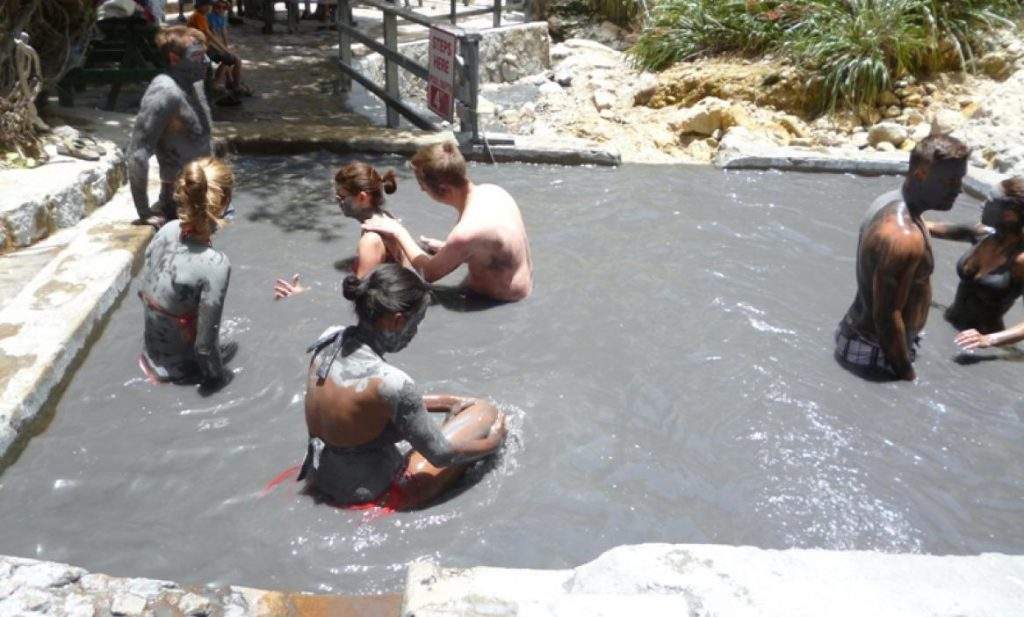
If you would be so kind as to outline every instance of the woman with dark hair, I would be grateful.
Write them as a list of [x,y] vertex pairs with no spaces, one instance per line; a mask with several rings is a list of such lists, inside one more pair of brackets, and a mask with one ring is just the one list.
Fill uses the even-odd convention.
[[[506,436],[505,417],[492,404],[479,399],[447,395],[421,395],[410,376],[385,361],[384,354],[400,351],[412,340],[429,304],[429,286],[414,272],[395,264],[380,265],[363,280],[352,274],[343,281],[344,296],[355,304],[358,325],[328,329],[309,349],[312,353],[305,399],[305,414],[309,436],[306,456],[298,477],[339,505],[361,504],[377,500],[379,505],[392,510],[417,508],[434,499],[463,474],[469,463],[495,452]],[[428,411],[448,413],[440,429],[429,419]],[[395,443],[407,439],[414,451],[403,457]]]
[[[936,238],[969,242],[974,245],[957,261],[957,270],[960,280],[953,303],[945,313],[946,319],[961,332],[957,336],[957,343],[968,349],[1013,343],[1024,338],[1024,325],[1006,331],[1003,317],[1024,290],[1024,178],[1018,176],[1002,181],[984,205],[980,224],[974,226],[939,223],[927,223],[928,230]],[[1017,329],[1022,333],[1015,336]]]
[[[397,189],[397,180],[394,170],[388,170],[382,175],[372,165],[357,161],[341,168],[336,174],[334,180],[336,198],[343,214],[362,223],[374,216],[394,217],[385,208],[385,194],[393,194]],[[385,238],[376,232],[362,231],[352,266],[353,273],[360,279],[364,278],[381,263],[397,263],[406,267],[412,267],[401,248],[393,238]],[[275,299],[282,299],[308,290],[300,284],[300,274],[295,274],[290,282],[283,279],[276,280],[274,291]]]
[[234,179],[230,166],[217,158],[205,157],[187,164],[176,182],[174,194],[178,218],[160,228],[146,250],[139,296],[145,305],[144,351],[140,359],[143,370],[152,381],[197,382],[210,386],[223,385],[232,375],[223,365],[236,348],[233,344],[220,347],[219,327],[230,276],[230,262],[224,254],[212,247],[211,239],[222,223],[221,218],[231,201]]

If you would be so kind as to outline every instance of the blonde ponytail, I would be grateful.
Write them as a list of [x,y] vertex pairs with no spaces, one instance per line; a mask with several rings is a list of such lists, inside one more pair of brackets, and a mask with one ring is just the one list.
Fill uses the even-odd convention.
[[221,160],[211,157],[204,157],[191,162],[185,166],[177,181],[174,197],[178,205],[178,215],[183,228],[187,228],[190,233],[200,239],[208,239],[219,227],[227,199],[233,188],[234,178],[230,167]]

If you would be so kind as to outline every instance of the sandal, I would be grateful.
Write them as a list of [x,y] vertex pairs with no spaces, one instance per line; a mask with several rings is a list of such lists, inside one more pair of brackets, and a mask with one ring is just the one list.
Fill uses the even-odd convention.
[[101,152],[102,148],[99,148],[94,141],[91,145],[85,138],[65,138],[57,146],[57,154],[90,161],[98,161],[105,152]]

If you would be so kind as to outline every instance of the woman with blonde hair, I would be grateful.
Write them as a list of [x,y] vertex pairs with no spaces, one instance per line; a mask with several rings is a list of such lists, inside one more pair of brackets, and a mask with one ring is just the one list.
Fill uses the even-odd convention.
[[219,330],[223,306],[230,277],[230,263],[225,255],[212,247],[211,238],[221,225],[223,215],[231,201],[234,179],[231,168],[222,160],[206,157],[187,163],[175,184],[174,198],[177,205],[178,220],[169,222],[157,232],[147,249],[139,294],[145,306],[144,352],[140,357],[140,364],[152,381],[170,381],[178,383],[200,383],[207,387],[225,385],[233,374],[223,366],[237,348],[235,344],[220,345]]

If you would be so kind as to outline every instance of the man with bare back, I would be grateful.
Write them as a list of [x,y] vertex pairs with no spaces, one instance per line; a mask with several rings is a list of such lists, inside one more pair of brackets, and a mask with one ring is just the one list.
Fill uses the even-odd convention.
[[877,199],[868,212],[861,226],[857,252],[857,296],[835,333],[837,360],[846,367],[866,375],[911,380],[916,379],[913,366],[919,334],[925,325],[931,300],[930,278],[934,265],[929,236],[921,214],[927,210],[949,211],[962,189],[969,150],[961,141],[948,136],[935,136],[924,139],[911,153],[909,171],[900,192],[892,191]]
[[495,300],[512,302],[526,298],[532,292],[532,263],[526,230],[517,204],[505,190],[493,184],[477,185],[468,180],[465,161],[454,142],[446,142],[423,147],[411,160],[420,188],[436,201],[457,209],[459,220],[444,242],[422,237],[423,246],[416,242],[407,230],[395,219],[376,216],[363,223],[363,229],[396,239],[413,266],[430,283],[445,276],[465,262],[470,272],[464,284],[471,291]]

